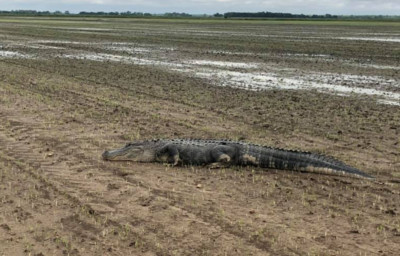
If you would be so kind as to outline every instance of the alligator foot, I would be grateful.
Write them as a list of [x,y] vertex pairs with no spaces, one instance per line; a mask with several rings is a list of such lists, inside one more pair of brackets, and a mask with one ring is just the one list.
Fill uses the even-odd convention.
[[218,162],[223,163],[229,163],[231,161],[231,157],[229,155],[225,154],[221,154],[218,158]]
[[215,169],[226,168],[230,166],[230,164],[226,162],[216,162],[212,163],[205,166],[209,169]]
[[180,162],[179,154],[175,154],[173,157],[173,166],[177,166]]

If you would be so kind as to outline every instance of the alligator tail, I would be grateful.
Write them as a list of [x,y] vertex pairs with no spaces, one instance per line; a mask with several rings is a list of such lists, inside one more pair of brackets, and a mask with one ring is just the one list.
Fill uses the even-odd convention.
[[262,151],[259,163],[261,167],[289,170],[311,172],[347,176],[360,177],[369,179],[373,179],[374,177],[361,171],[359,169],[349,166],[342,162],[334,158],[308,152],[293,151],[287,150],[264,147],[261,151]]

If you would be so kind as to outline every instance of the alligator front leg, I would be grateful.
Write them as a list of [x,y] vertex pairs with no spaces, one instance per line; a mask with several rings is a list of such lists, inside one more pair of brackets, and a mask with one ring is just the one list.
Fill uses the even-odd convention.
[[160,149],[156,154],[156,161],[160,162],[169,163],[173,165],[174,166],[178,164],[180,160],[179,153],[178,149],[173,145],[168,145]]

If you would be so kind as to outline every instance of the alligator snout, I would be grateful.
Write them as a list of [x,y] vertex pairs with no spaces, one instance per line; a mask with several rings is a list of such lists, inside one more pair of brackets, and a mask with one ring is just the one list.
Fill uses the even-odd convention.
[[109,151],[104,151],[102,155],[103,160],[108,160],[109,155]]

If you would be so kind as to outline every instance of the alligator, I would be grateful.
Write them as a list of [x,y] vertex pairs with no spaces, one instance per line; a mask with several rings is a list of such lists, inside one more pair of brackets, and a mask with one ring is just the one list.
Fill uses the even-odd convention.
[[207,165],[211,167],[220,167],[233,165],[244,166],[253,166],[265,168],[297,171],[304,172],[313,172],[327,174],[350,176],[362,178],[372,179],[373,177],[334,158],[315,153],[281,149],[255,144],[251,144],[240,141],[222,140],[184,139],[155,139],[136,141],[127,144],[121,148],[109,151],[105,151],[102,155],[103,159],[112,161],[119,160],[124,161],[147,162],[157,162],[168,163],[174,165]]

